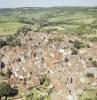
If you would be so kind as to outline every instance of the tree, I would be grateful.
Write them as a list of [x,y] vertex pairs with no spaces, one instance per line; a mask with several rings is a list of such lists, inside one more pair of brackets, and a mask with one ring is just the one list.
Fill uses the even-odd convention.
[[77,55],[78,54],[78,50],[75,48],[71,48],[72,53],[71,51],[72,55]]
[[1,48],[6,45],[7,45],[7,43],[6,39],[0,38],[0,48]]
[[0,97],[1,97],[5,96],[5,100],[7,100],[7,98],[10,94],[11,93],[11,89],[12,89],[10,84],[6,82],[1,82],[0,85]]
[[4,61],[3,63],[0,59],[0,76],[4,76],[4,74],[2,70],[4,67],[5,69],[5,66]]
[[92,63],[93,67],[97,67],[97,61],[95,60],[93,60]]
[[7,73],[6,73],[8,77],[9,79],[12,74],[12,70],[9,68],[7,68]]
[[34,32],[35,31],[39,31],[42,27],[50,25],[49,24],[48,19],[44,17],[40,17],[38,18],[33,17],[32,20],[35,26]]

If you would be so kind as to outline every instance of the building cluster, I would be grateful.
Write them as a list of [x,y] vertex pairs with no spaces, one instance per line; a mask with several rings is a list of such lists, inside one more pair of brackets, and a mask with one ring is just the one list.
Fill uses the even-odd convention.
[[[96,45],[94,45],[90,44],[90,47],[86,47],[78,49],[78,54],[72,54],[73,42],[77,39],[78,41],[82,41],[74,36],[70,36],[62,34],[57,34],[59,33],[53,34],[49,33],[28,32],[25,36],[22,32],[16,39],[17,40],[15,41],[20,43],[20,46],[14,46],[16,47],[9,46],[5,46],[0,49],[0,70],[1,70],[5,73],[6,73],[8,68],[10,68],[12,72],[12,74],[9,80],[10,83],[14,85],[23,84],[24,84],[24,88],[26,88],[28,89],[34,86],[39,86],[40,84],[40,77],[45,74],[47,75],[50,81],[50,83],[54,89],[51,95],[52,100],[78,100],[78,98],[82,93],[86,87],[85,83],[86,84],[90,83],[92,86],[96,86],[97,85],[96,81],[97,75],[97,69],[96,67],[92,65],[92,59],[95,59],[96,61],[97,55]],[[90,77],[87,77],[87,74],[93,74],[94,77],[92,79],[93,81],[90,80]]]

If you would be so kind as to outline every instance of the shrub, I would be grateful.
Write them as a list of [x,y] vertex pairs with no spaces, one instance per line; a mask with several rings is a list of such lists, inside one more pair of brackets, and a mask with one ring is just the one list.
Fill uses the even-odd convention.
[[6,97],[6,100],[7,100],[7,96],[9,96],[11,92],[11,88],[10,84],[9,84],[5,82],[1,82],[0,85],[0,95],[1,97],[4,96]]
[[74,43],[74,48],[79,49],[85,47],[85,45],[81,42],[77,40],[75,40]]
[[74,48],[71,48],[72,52],[71,51],[72,55],[74,55],[78,54],[78,50]]
[[91,57],[87,60],[92,61],[94,59]]
[[43,76],[40,80],[40,84],[46,86],[50,85],[49,84],[49,80],[47,76],[48,75],[43,75]]
[[93,42],[97,42],[97,37],[91,37],[90,36],[89,41]]
[[7,45],[7,41],[3,39],[0,39],[0,48],[1,48],[6,45]]
[[97,67],[97,61],[93,60],[95,61],[92,61],[92,63],[93,67]]
[[0,72],[0,76],[5,76],[3,72],[1,70]]
[[89,78],[93,78],[94,76],[95,75],[91,73],[87,73],[86,76]]
[[6,76],[7,75],[9,79],[12,74],[12,71],[9,67],[7,70]]

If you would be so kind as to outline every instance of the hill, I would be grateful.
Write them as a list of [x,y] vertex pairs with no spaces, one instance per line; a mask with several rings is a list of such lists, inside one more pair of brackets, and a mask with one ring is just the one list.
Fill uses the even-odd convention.
[[84,38],[86,38],[92,41],[96,41],[95,36],[96,38],[97,28],[97,9],[95,6],[94,8],[92,7],[89,8],[85,7],[60,7],[42,8],[36,8],[38,7],[32,8],[26,8],[26,7],[24,8],[6,9],[0,9],[0,34],[3,35],[14,34],[20,28],[24,26],[28,26],[32,28],[33,30],[38,31],[57,32],[61,32],[66,34],[67,33],[71,33],[75,34]]

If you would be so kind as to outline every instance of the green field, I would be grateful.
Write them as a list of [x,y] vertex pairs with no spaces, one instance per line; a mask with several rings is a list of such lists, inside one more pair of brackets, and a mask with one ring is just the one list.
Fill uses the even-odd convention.
[[53,7],[51,8],[25,8],[7,9],[0,9],[0,35],[12,34],[16,33],[16,31],[20,28],[24,26],[30,26],[33,28],[31,29],[36,28],[37,31],[57,32],[70,33],[74,33],[76,35],[81,36],[81,37],[90,39],[94,38],[94,35],[97,34],[97,8],[88,8],[70,7]]

